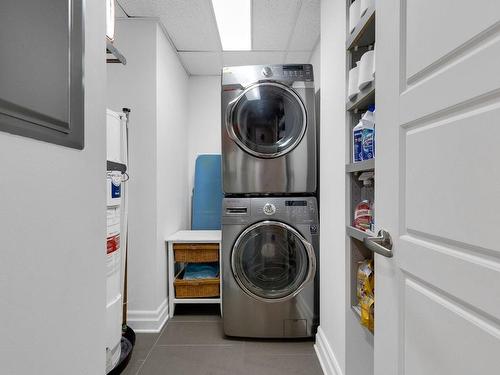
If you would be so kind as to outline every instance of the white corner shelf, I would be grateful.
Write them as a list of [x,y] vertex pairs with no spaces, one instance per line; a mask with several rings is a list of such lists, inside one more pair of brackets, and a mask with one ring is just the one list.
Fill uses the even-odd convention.
[[120,63],[126,66],[127,62],[127,61],[125,57],[113,44],[113,43],[108,40],[106,42],[106,54],[111,56],[107,56],[106,62],[109,63]]
[[346,173],[354,173],[358,172],[371,171],[375,169],[375,159],[369,159],[371,160],[366,160],[354,163],[352,163],[346,164]]
[[[346,309],[352,311],[349,315],[349,320],[356,324],[350,325],[346,337],[346,344],[349,350],[356,350],[359,356],[368,358],[374,356],[374,344],[373,333],[367,328],[361,324],[361,310],[357,296],[357,275],[360,262],[373,258],[373,254],[364,244],[364,238],[375,236],[371,231],[362,231],[353,226],[354,211],[358,203],[363,199],[367,199],[373,202],[375,198],[376,183],[363,190],[363,182],[359,180],[359,174],[369,171],[376,173],[376,164],[374,159],[354,163],[352,159],[353,144],[352,135],[353,129],[359,121],[362,113],[375,104],[376,98],[376,78],[350,100],[346,99],[345,105],[346,117],[345,137],[346,143],[345,163],[346,183],[346,255],[348,259],[348,273],[347,277],[348,283],[346,291],[348,297]],[[346,35],[346,87],[349,80],[349,72],[356,64],[364,53],[376,44],[376,22],[375,7],[371,6],[360,19],[353,32]],[[346,0],[347,10],[354,0]],[[372,367],[364,373],[373,373]]]
[[[169,315],[173,316],[175,312],[175,305],[180,304],[219,304],[222,312],[222,291],[221,252],[221,230],[183,230],[172,234],[165,239],[167,245],[168,271],[168,286],[169,294],[168,298],[169,306]],[[219,285],[219,297],[180,298],[176,298],[174,285],[176,264],[174,257],[174,244],[178,244],[181,243],[188,243],[197,244],[202,243],[211,244],[218,243]]]
[[355,305],[351,306],[352,309],[355,314],[358,318],[361,318],[361,309],[359,305]]
[[347,39],[346,44],[346,49],[349,50],[357,46],[364,46],[369,45],[374,43],[375,39],[375,7],[370,7],[359,21],[354,30]]
[[346,103],[346,110],[349,111],[356,111],[356,110],[360,111],[368,109],[370,105],[375,103],[375,79],[370,84],[361,90],[354,99]]

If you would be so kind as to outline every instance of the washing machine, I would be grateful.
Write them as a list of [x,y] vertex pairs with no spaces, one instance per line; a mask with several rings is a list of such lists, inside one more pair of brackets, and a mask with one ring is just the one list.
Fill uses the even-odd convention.
[[222,73],[222,131],[223,189],[226,194],[277,194],[314,193],[316,189],[317,163],[315,111],[315,92],[312,65],[308,64],[281,65],[226,67]]
[[257,197],[253,198],[225,198],[223,202],[222,227],[223,317],[224,333],[229,336],[261,338],[301,338],[314,336],[319,322],[319,279],[318,274],[319,234],[317,202],[314,197],[286,198],[268,197]]

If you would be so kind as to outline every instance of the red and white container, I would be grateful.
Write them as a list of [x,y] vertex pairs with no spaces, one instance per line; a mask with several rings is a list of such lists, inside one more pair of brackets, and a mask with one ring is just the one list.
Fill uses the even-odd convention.
[[107,229],[106,270],[107,274],[106,281],[106,353],[107,371],[112,370],[120,358],[121,350],[121,341],[122,331],[121,327],[122,319],[122,303],[121,280],[122,270],[121,248],[120,244],[121,240],[121,214],[120,206],[107,207]]

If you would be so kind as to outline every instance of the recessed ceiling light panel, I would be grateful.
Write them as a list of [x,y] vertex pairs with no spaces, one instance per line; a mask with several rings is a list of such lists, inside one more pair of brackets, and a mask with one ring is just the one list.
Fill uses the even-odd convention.
[[236,50],[251,50],[251,0],[212,0],[215,15],[221,41],[223,50],[227,51]]

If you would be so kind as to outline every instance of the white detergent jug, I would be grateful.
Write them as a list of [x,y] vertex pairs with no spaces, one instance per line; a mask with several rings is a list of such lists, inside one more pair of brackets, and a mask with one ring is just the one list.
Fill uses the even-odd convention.
[[362,123],[361,129],[362,135],[362,159],[365,160],[373,159],[375,156],[375,116],[374,112],[375,108],[371,107],[363,116],[360,122]]
[[354,163],[359,162],[363,160],[362,143],[363,123],[361,119],[353,129],[352,132],[352,139],[353,143],[352,146],[353,154],[352,159]]

